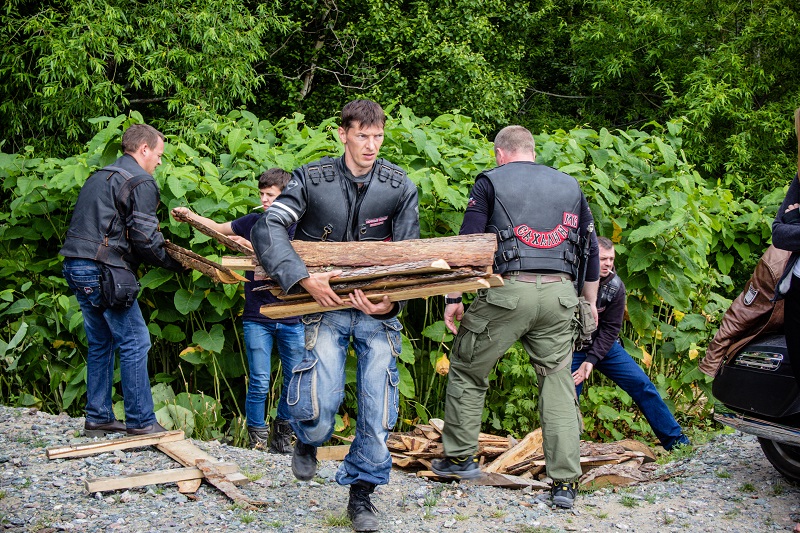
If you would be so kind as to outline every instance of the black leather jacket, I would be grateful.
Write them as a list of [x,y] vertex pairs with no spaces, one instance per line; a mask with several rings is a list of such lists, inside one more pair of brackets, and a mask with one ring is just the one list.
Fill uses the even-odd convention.
[[156,211],[160,198],[158,187],[153,177],[146,173],[132,156],[126,154],[117,160],[111,167],[119,167],[130,173],[129,178],[118,172],[101,169],[88,178],[80,192],[60,255],[70,258],[90,259],[108,265],[130,268],[135,271],[139,264],[143,262],[177,271],[183,271],[184,267],[168,255],[164,248],[164,238],[159,229]]
[[[288,238],[286,228],[297,222],[296,240],[321,240],[342,241],[418,239],[420,235],[417,190],[412,181],[397,167],[379,159],[374,166],[370,176],[361,189],[347,176],[342,157],[326,162],[327,175],[320,172],[317,186],[311,182],[317,176],[308,174],[309,167],[318,167],[320,162],[311,163],[295,170],[288,185],[262,218],[256,222],[251,233],[251,241],[263,267],[287,292],[298,292],[300,288],[294,286],[309,275],[304,263],[294,250]],[[376,171],[384,164],[401,173],[384,178]],[[330,227],[333,231],[325,233],[325,227]]]

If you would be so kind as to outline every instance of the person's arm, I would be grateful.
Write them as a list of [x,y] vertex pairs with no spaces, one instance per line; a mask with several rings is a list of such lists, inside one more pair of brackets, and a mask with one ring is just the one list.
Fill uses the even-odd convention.
[[596,306],[599,283],[600,272],[599,255],[599,246],[597,242],[596,231],[594,227],[594,219],[585,197],[582,194],[579,232],[582,237],[589,235],[590,239],[589,255],[587,259],[587,264],[584,282],[581,295],[589,302],[595,323],[598,323],[598,314]]
[[777,213],[772,225],[772,236],[774,247],[789,251],[796,251],[800,250],[800,185],[797,174],[792,181],[785,197]]
[[167,254],[164,247],[165,239],[160,231],[156,211],[159,201],[159,193],[155,180],[146,180],[135,186],[131,192],[125,223],[127,230],[128,240],[132,247],[134,253],[139,260],[157,266],[163,267],[176,272],[182,272],[186,270],[182,265]]
[[573,380],[576,386],[580,384],[587,379],[598,362],[604,358],[618,338],[623,323],[626,297],[625,287],[622,283],[614,298],[604,310],[599,320],[592,344],[587,353],[585,360],[573,374]]
[[288,293],[299,293],[298,283],[321,305],[327,307],[344,305],[341,299],[330,287],[329,279],[342,273],[338,271],[310,274],[303,261],[292,247],[287,229],[301,219],[307,207],[304,171],[302,167],[293,172],[291,182],[263,216],[254,224],[250,237],[251,244],[262,266],[271,277],[278,282],[282,289]]
[[[480,233],[484,233],[494,205],[494,191],[490,181],[483,176],[479,175],[469,195],[468,204],[460,230],[458,235],[464,235]],[[462,320],[464,313],[464,303],[458,303],[446,304],[444,318],[446,327],[453,333],[457,333],[455,322]],[[462,293],[454,292],[446,295],[447,299],[458,299],[462,297]]]
[[232,236],[236,235],[232,228],[231,222],[219,223],[209,218],[205,217],[193,212],[187,207],[179,206],[181,207],[175,207],[172,211],[172,215],[175,220],[179,222],[185,222],[188,217],[190,216],[204,225],[217,232],[227,236]]

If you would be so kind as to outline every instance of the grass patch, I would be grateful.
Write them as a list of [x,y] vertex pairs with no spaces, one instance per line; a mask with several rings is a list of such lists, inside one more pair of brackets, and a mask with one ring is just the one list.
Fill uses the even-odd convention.
[[425,496],[423,502],[424,506],[428,508],[436,506],[438,502],[438,500],[437,495],[432,492],[428,492]]
[[663,524],[665,525],[669,525],[673,523],[676,520],[665,511],[662,516]]
[[244,513],[240,518],[241,522],[244,524],[248,524],[252,523],[255,519],[255,515],[251,510],[250,512]]
[[779,496],[785,493],[785,487],[782,483],[778,482],[773,485],[771,489],[771,493],[775,496]]
[[275,520],[274,521],[270,521],[265,524],[266,526],[278,529],[284,527],[284,525],[281,521]]
[[724,470],[717,470],[715,473],[717,477],[724,479],[727,479],[731,477],[731,475],[728,471]]
[[264,472],[254,472],[250,471],[247,469],[241,469],[241,471],[252,483],[252,481],[256,481],[262,478],[264,474],[262,473]]
[[633,508],[638,506],[638,500],[628,495],[623,495],[620,500],[620,504],[626,507]]
[[608,513],[606,512],[598,512],[595,516],[599,519],[604,519],[608,517]]
[[329,527],[350,527],[352,523],[346,512],[343,512],[339,514],[332,514],[334,513],[327,514],[323,520],[323,524]]
[[731,520],[733,519],[740,514],[740,510],[738,509],[733,509],[726,511],[723,515],[724,520],[725,519]]
[[458,514],[454,516],[454,519],[457,521],[465,521],[469,519],[469,517],[468,515]]
[[748,493],[752,493],[756,491],[756,490],[755,486],[751,483],[748,482],[744,483],[739,487],[739,491]]
[[645,499],[648,503],[653,504],[655,503],[657,499],[656,495],[652,494],[649,494],[645,496]]
[[490,516],[490,517],[498,519],[506,516],[506,512],[501,510],[495,510]]

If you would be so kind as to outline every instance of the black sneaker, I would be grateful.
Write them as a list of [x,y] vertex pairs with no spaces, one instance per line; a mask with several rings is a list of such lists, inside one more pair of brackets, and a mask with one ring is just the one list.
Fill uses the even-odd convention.
[[462,457],[446,457],[439,459],[434,459],[431,463],[431,470],[437,475],[443,477],[450,477],[458,479],[474,479],[483,475],[479,467],[479,460],[474,455]]
[[311,480],[315,475],[317,470],[316,447],[305,443],[298,439],[294,445],[291,465],[293,474],[298,480],[305,481]]
[[90,437],[102,437],[108,434],[115,433],[126,433],[126,423],[116,420],[104,423],[95,423],[87,421],[85,422],[84,431],[85,436]]
[[375,485],[364,481],[358,481],[350,486],[349,503],[348,501],[347,514],[351,521],[354,531],[359,532],[367,532],[378,531],[379,527],[377,515],[377,510],[370,500],[370,495],[374,491]]
[[571,509],[573,506],[575,498],[577,494],[578,485],[578,481],[568,482],[558,482],[554,481],[551,491],[553,505],[566,509]]
[[292,439],[294,435],[293,431],[288,421],[276,419],[273,426],[272,439],[268,450],[272,453],[281,454],[292,454]]
[[267,450],[269,437],[269,428],[265,427],[249,427],[247,428],[249,439],[249,448],[256,450]]

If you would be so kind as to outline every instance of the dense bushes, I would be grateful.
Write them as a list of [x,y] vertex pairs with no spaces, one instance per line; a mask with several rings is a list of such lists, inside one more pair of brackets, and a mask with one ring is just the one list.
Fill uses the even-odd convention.
[[[683,154],[680,121],[664,125],[650,124],[642,130],[615,131],[580,129],[537,135],[538,160],[578,177],[589,200],[600,232],[618,242],[618,269],[629,290],[625,346],[642,363],[663,394],[682,412],[703,417],[705,381],[696,364],[727,302],[734,262],[746,264],[768,239],[772,213],[751,201],[737,201],[729,190],[705,181]],[[3,319],[0,346],[0,401],[80,414],[85,390],[85,340],[79,308],[61,277],[58,253],[79,188],[92,171],[116,159],[122,128],[143,118],[137,114],[96,120],[103,128],[80,154],[65,159],[41,158],[31,150],[18,154],[0,153],[0,173],[4,191],[0,216],[0,315]],[[241,286],[215,285],[198,273],[181,277],[162,269],[144,268],[140,300],[154,343],[149,360],[160,408],[178,424],[187,423],[200,437],[227,433],[239,439],[247,367],[237,318],[242,306]],[[255,176],[270,165],[290,169],[324,155],[338,155],[334,118],[309,126],[300,114],[271,123],[244,111],[234,111],[221,121],[203,120],[181,137],[171,137],[156,176],[162,191],[161,229],[170,239],[214,260],[227,252],[205,236],[168,218],[168,209],[186,204],[201,214],[222,221],[248,213],[258,204]],[[471,184],[479,171],[493,165],[491,145],[470,118],[452,113],[432,119],[416,117],[408,108],[391,109],[382,156],[406,168],[419,190],[423,237],[457,234]],[[413,301],[402,317],[406,327],[401,362],[402,423],[442,415],[445,379],[435,373],[435,363],[447,354],[452,337],[443,327],[441,298]],[[495,369],[484,418],[488,429],[521,434],[537,426],[535,375],[520,347],[514,347]],[[637,415],[618,415],[626,396],[593,377],[586,403],[587,431],[599,437],[647,430]],[[348,392],[338,430],[348,433],[355,413],[355,398]],[[354,357],[348,361],[348,383],[355,381]],[[777,206],[781,190],[763,204]]]

